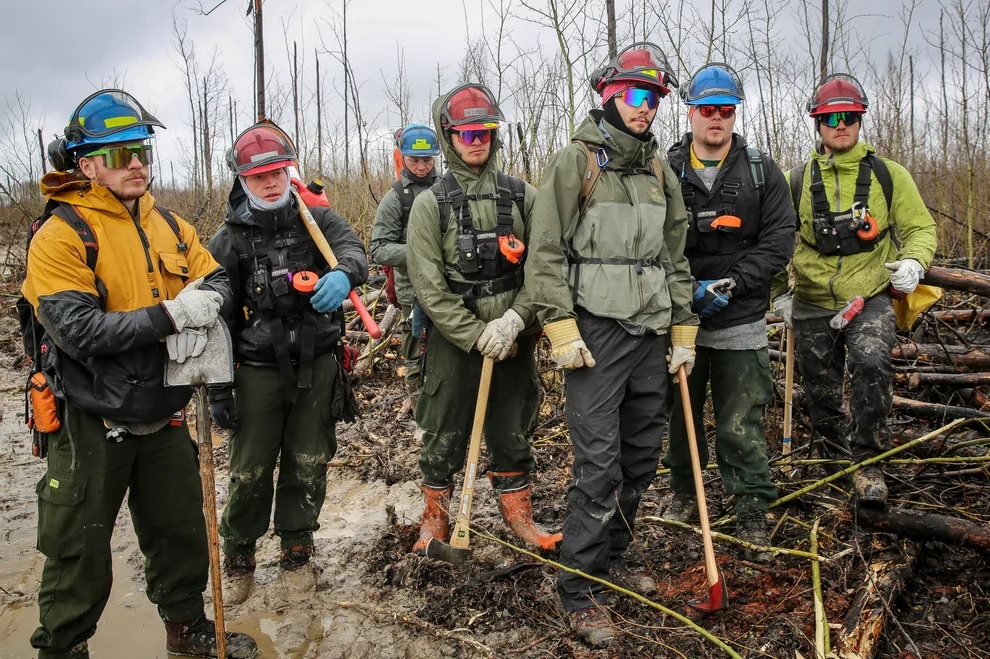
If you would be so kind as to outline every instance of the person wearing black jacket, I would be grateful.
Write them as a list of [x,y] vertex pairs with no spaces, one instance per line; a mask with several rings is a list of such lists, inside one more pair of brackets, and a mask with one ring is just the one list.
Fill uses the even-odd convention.
[[[280,566],[294,588],[311,588],[316,575],[307,567],[314,550],[313,537],[326,493],[326,469],[336,450],[335,422],[343,417],[339,404],[346,389],[340,359],[343,318],[341,304],[353,287],[366,281],[368,265],[363,245],[345,220],[325,206],[310,209],[340,263],[331,271],[306,229],[287,173],[297,155],[285,133],[264,122],[246,129],[227,153],[228,165],[236,175],[229,199],[225,224],[209,243],[209,250],[229,275],[234,300],[220,311],[232,335],[237,368],[233,388],[211,391],[211,415],[220,426],[233,429],[229,439],[230,481],[229,496],[218,531],[223,539],[225,601],[236,605],[248,597],[253,583],[256,541],[267,531],[274,497],[274,529],[281,543]],[[278,467],[277,489],[272,485],[276,463]]]
[[[772,276],[786,266],[794,250],[795,215],[783,173],[765,154],[747,147],[745,139],[733,132],[736,108],[744,98],[739,77],[730,66],[716,62],[700,68],[682,92],[692,130],[668,151],[670,165],[679,178],[690,222],[685,252],[695,281],[693,308],[702,320],[696,343],[697,359],[688,381],[695,427],[702,430],[706,387],[710,385],[715,418],[716,458],[727,494],[734,495],[738,537],[758,545],[767,545],[766,509],[777,493],[770,479],[762,412],[773,396],[764,316],[769,302]],[[698,514],[680,394],[675,391],[664,465],[670,468],[673,499],[663,517],[687,522]],[[699,454],[707,461],[708,447],[704,432],[698,433]],[[769,560],[767,552],[747,551],[749,560]]]

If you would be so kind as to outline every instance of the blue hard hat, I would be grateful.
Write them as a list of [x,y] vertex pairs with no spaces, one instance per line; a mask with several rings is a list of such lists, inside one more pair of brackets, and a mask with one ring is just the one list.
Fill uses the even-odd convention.
[[440,155],[440,150],[436,132],[427,125],[420,123],[412,123],[402,129],[398,137],[398,145],[401,155],[411,157],[434,157]]
[[98,91],[87,98],[76,108],[64,132],[66,141],[65,148],[70,151],[93,145],[99,145],[144,140],[153,137],[155,126],[165,128],[163,124],[145,110],[133,96],[119,89],[107,89]]
[[742,84],[738,75],[735,70],[725,63],[708,63],[693,74],[689,82],[681,91],[682,98],[687,105],[737,105],[745,99],[742,89]]

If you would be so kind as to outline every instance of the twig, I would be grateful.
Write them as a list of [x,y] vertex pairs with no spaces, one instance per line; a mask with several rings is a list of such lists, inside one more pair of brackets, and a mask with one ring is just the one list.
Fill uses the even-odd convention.
[[[812,560],[829,562],[827,558],[822,558],[804,551],[780,547],[768,546],[760,545],[739,539],[733,536],[719,532],[713,530],[712,535],[714,539],[716,539],[740,545],[752,551],[767,551],[776,554],[786,554],[801,558],[806,558]],[[652,516],[644,516],[642,519],[646,521],[653,521],[693,531],[697,533],[701,532],[699,528],[689,524],[673,520]]]
[[[824,609],[820,575],[820,565],[818,560],[813,560],[811,564],[814,600],[815,620],[815,637],[816,659],[824,659],[830,651],[830,637],[828,631],[827,615]],[[810,535],[810,543],[811,553],[817,557],[818,553],[818,534],[820,518],[815,520]]]

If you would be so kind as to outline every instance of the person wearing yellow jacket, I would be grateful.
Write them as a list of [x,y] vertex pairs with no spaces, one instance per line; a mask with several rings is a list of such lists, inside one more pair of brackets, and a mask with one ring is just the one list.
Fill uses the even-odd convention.
[[[806,107],[820,137],[807,162],[788,173],[798,219],[799,240],[793,258],[795,281],[792,301],[778,298],[773,305],[795,329],[796,366],[803,379],[814,434],[826,455],[862,461],[890,448],[890,432],[887,421],[892,402],[893,369],[890,354],[895,341],[895,317],[890,295],[912,294],[932,260],[937,245],[935,224],[910,174],[899,163],[877,156],[873,148],[858,138],[869,101],[860,83],[849,74],[838,73],[828,76],[813,93]],[[851,482],[860,503],[885,504],[888,490],[881,469],[874,466],[855,471]],[[849,402],[850,420],[843,410],[843,381],[848,368],[852,392]],[[864,305],[859,313],[838,313],[861,297]]]
[[[217,656],[214,622],[205,618],[203,594],[208,576],[207,538],[196,454],[183,413],[193,388],[163,386],[167,360],[183,361],[204,352],[206,328],[217,322],[221,305],[231,294],[226,274],[200,242],[192,225],[159,208],[148,191],[154,127],[164,127],[131,96],[120,90],[100,90],[78,105],[62,138],[48,148],[55,171],[45,175],[40,186],[53,213],[31,239],[22,294],[40,323],[38,365],[55,392],[60,426],[47,428],[47,471],[38,485],[38,548],[46,557],[39,590],[40,625],[30,639],[40,658],[88,658],[88,639],[95,633],[112,585],[111,534],[125,495],[145,561],[146,592],[165,622],[168,652],[196,656]],[[257,657],[257,644],[246,634],[228,633],[228,657]]]

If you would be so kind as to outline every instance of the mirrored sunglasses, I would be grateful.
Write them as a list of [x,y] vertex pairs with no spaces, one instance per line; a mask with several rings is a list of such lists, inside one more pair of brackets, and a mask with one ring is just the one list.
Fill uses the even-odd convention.
[[696,107],[703,118],[712,118],[718,111],[719,116],[724,119],[728,119],[734,116],[736,109],[734,105],[701,105]]
[[137,157],[139,161],[142,165],[149,165],[153,162],[152,149],[152,145],[140,144],[104,148],[85,154],[85,157],[103,156],[106,167],[113,169],[120,168],[124,168],[130,165],[132,158]]
[[649,110],[655,109],[659,106],[660,94],[656,91],[647,89],[635,88],[636,87],[625,90],[622,97],[624,102],[631,107],[639,108],[645,102]]
[[834,112],[821,115],[821,122],[828,127],[833,128],[838,127],[840,121],[849,126],[859,123],[861,117],[861,113],[849,111]]
[[479,139],[481,144],[485,144],[491,141],[493,131],[489,129],[465,129],[463,130],[452,130],[453,133],[459,136],[460,141],[464,144],[468,145],[472,144]]

